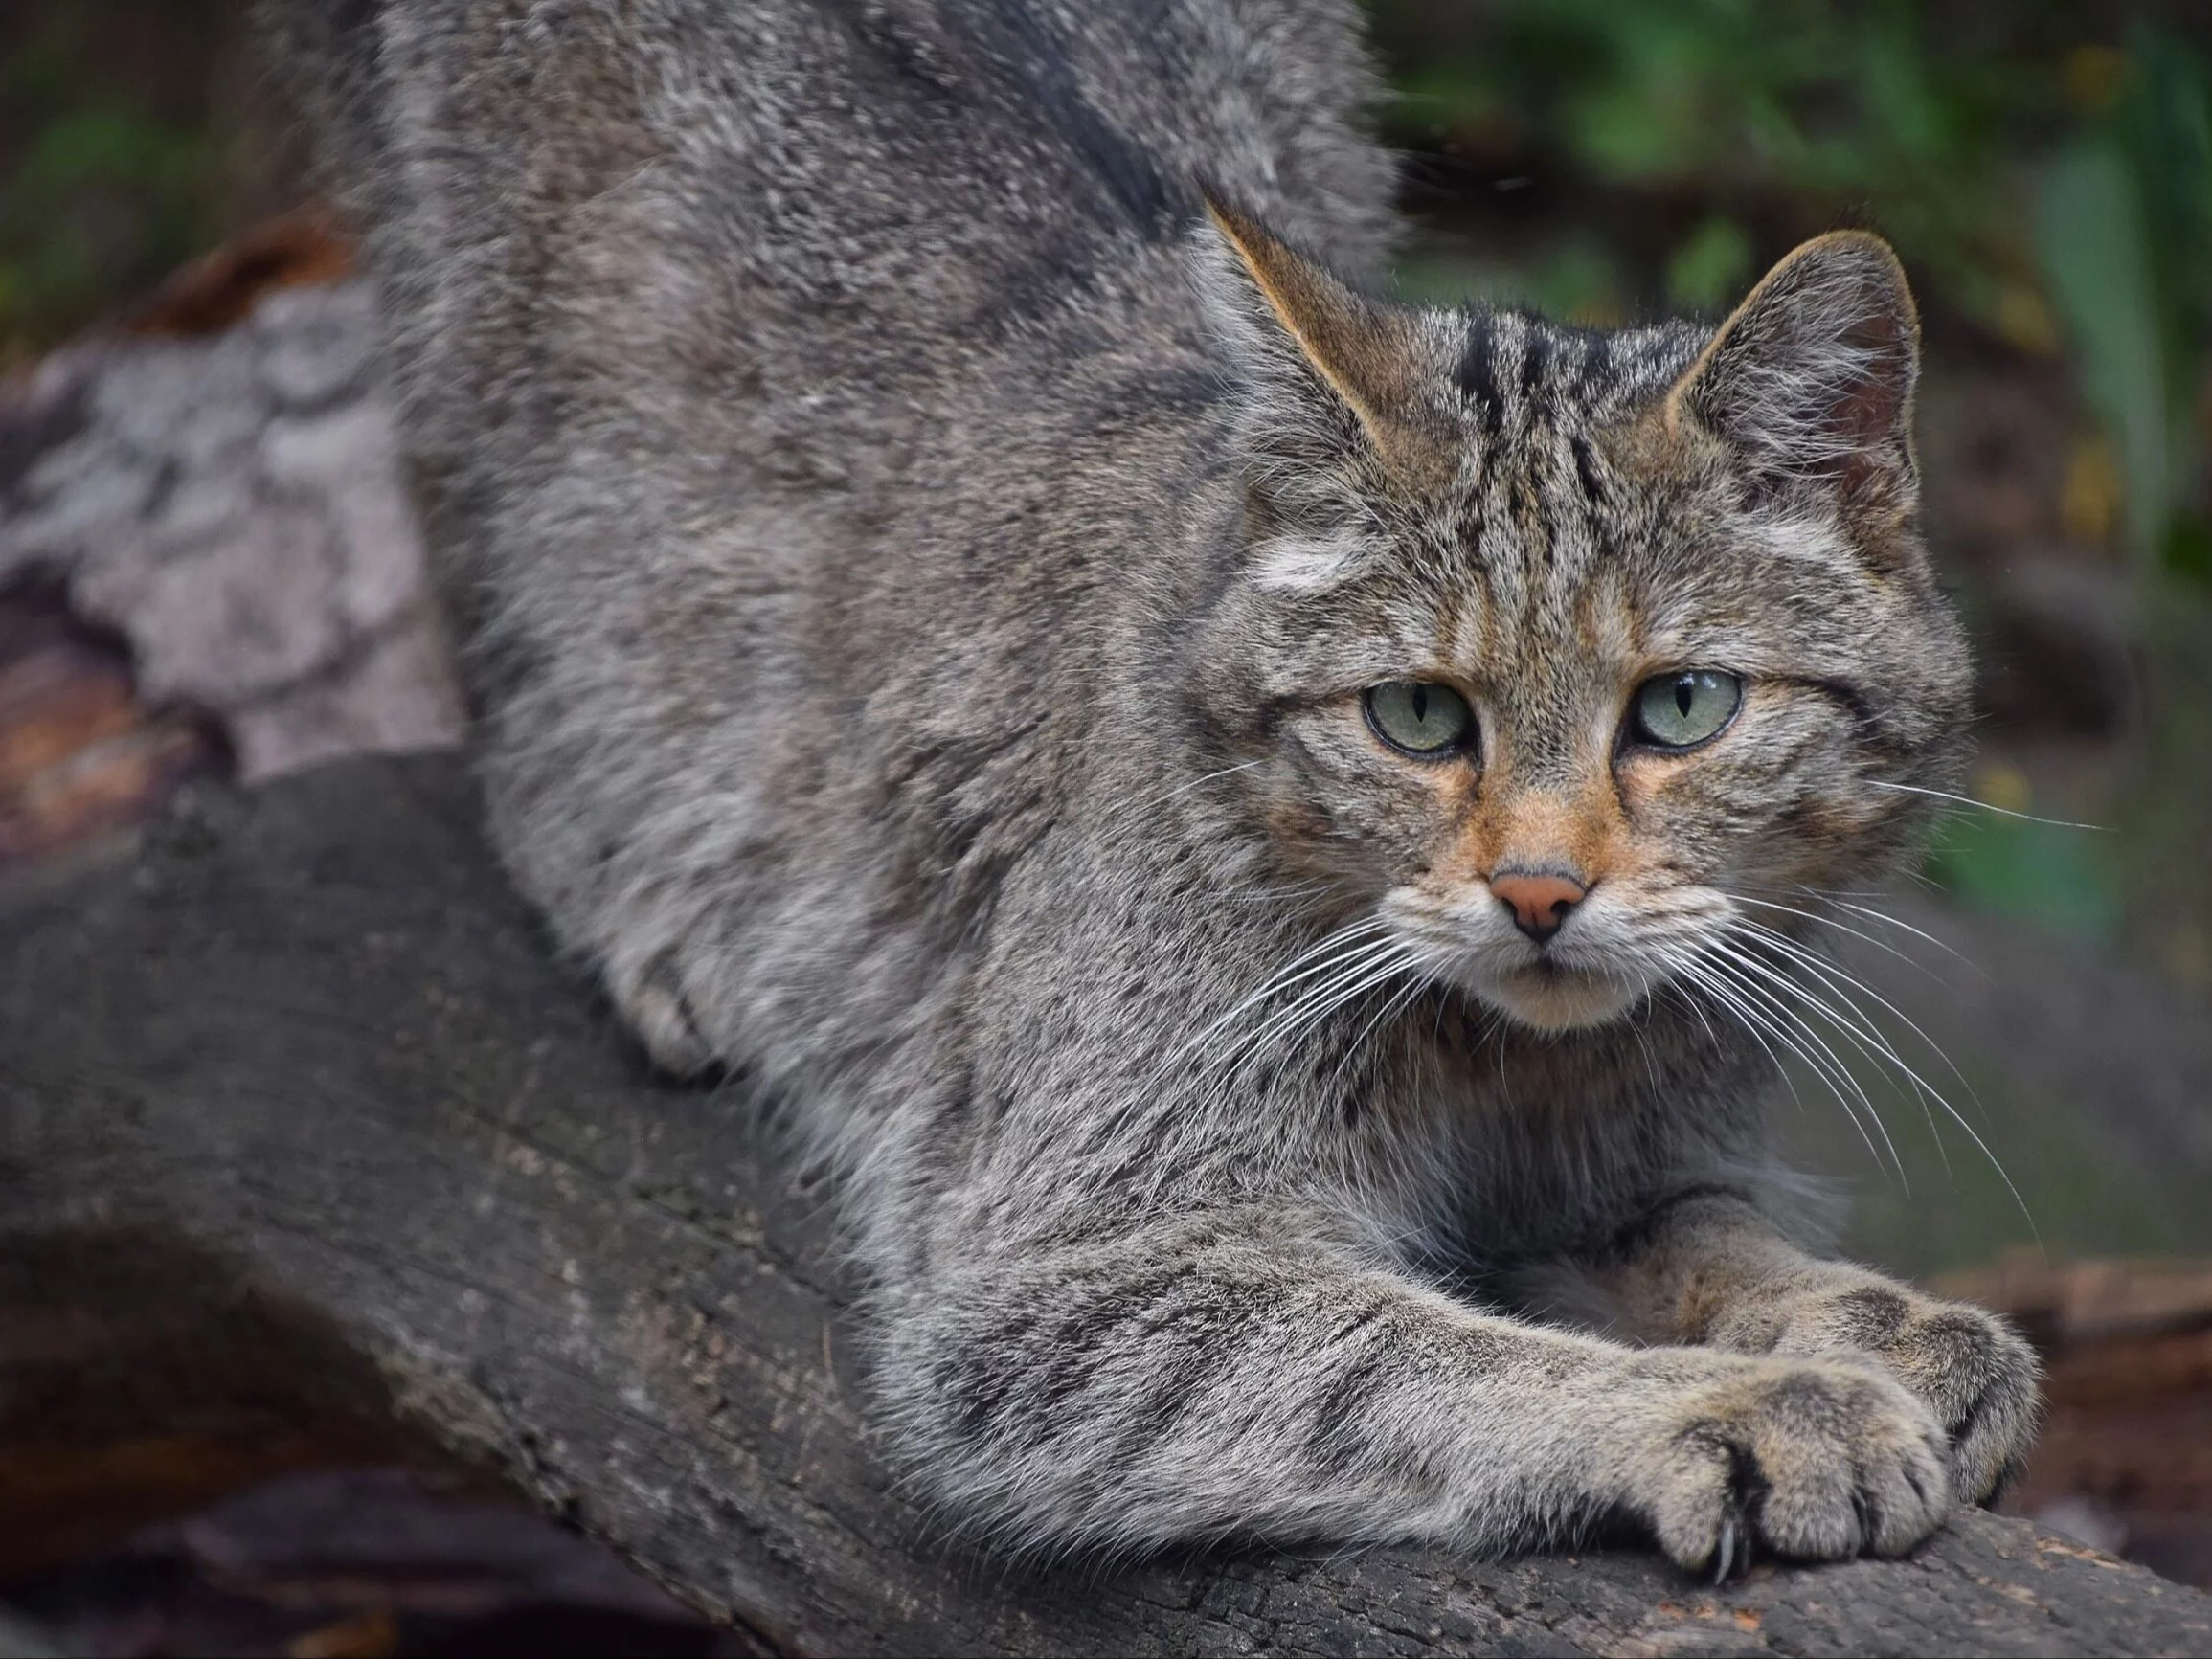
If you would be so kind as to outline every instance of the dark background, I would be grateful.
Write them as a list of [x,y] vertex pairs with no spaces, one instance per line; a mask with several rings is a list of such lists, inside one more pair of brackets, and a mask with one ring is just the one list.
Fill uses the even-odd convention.
[[[1406,157],[1404,200],[1416,224],[1394,277],[1410,298],[1498,300],[1600,325],[1682,310],[1716,318],[1796,240],[1843,224],[1879,229],[1897,244],[1924,307],[1928,359],[1919,425],[1935,556],[1972,623],[1981,665],[1979,759],[1970,786],[1900,891],[1862,898],[1833,1020],[1807,1012],[1825,1045],[1777,1104],[1783,1130],[1846,1205],[1849,1247],[1896,1269],[1968,1287],[2026,1317],[2057,1365],[2054,1435],[2022,1501],[2178,1573],[2211,1580],[2212,1429],[2212,7],[1984,0],[1844,5],[1800,0],[1371,0],[1391,87],[1382,125]],[[133,313],[173,270],[300,202],[296,155],[249,70],[237,0],[17,0],[0,9],[0,377]],[[2149,1296],[2193,1358],[2098,1346],[2091,1312]],[[0,594],[47,628],[52,593]],[[343,1650],[394,1651],[389,1620]],[[132,1651],[183,1650],[173,1629]],[[0,730],[0,829],[11,808]],[[2076,1401],[2067,1365],[2094,1374]]]

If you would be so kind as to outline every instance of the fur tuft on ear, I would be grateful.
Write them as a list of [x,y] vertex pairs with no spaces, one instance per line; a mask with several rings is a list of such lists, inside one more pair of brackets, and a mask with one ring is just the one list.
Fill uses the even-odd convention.
[[1817,482],[1836,489],[1850,505],[1905,510],[1917,490],[1909,427],[1918,368],[1918,317],[1904,273],[1888,243],[1866,233],[1841,232],[1816,237],[1789,254],[1759,282],[1671,391],[1665,408],[1670,427],[1690,423],[1723,439],[1769,478]]
[[1452,465],[1451,444],[1424,410],[1420,391],[1421,342],[1412,315],[1367,300],[1312,259],[1293,250],[1246,214],[1208,191],[1205,198],[1208,224],[1201,231],[1202,274],[1216,325],[1274,408],[1271,413],[1286,436],[1320,437],[1317,427],[1335,427],[1339,439],[1354,437],[1403,479],[1427,482]]

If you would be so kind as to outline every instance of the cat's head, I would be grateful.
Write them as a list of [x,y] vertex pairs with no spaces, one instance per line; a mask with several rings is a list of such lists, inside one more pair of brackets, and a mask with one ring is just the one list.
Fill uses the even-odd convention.
[[1399,307],[1363,297],[1234,211],[1215,206],[1202,257],[1210,306],[1235,367],[1247,513],[1232,573],[1204,639],[1200,705],[1249,765],[1241,773],[1286,861],[1371,908],[1380,941],[1530,1027],[1561,1031],[1619,1018],[1663,982],[1712,976],[1756,925],[1781,926],[1893,860],[1925,801],[1910,789],[1949,786],[1962,753],[1971,678],[1960,631],[1934,585],[1920,538],[1910,422],[1918,352],[1916,313],[1897,259],[1878,237],[1840,233],[1807,243],[1778,264],[1718,330],[1682,324],[1607,333],[1557,327],[1520,314]]

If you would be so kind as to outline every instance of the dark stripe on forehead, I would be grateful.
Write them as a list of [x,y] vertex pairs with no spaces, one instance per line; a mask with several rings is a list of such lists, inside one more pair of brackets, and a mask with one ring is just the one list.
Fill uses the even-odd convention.
[[1587,397],[1596,395],[1610,389],[1615,374],[1612,334],[1601,330],[1589,330],[1582,335],[1584,349],[1578,368],[1578,391]]
[[1524,405],[1534,403],[1540,384],[1549,359],[1550,339],[1543,325],[1531,322],[1524,329],[1520,382],[1521,392]]
[[1488,313],[1468,313],[1468,333],[1456,376],[1462,396],[1478,410],[1484,433],[1496,433],[1502,421],[1501,400],[1496,379],[1496,319]]
[[1607,497],[1603,482],[1598,473],[1592,445],[1585,435],[1576,432],[1569,440],[1574,466],[1584,496],[1593,504],[1605,504]]

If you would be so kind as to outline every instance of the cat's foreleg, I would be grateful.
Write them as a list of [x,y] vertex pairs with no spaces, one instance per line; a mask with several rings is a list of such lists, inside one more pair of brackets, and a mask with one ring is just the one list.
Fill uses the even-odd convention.
[[918,1481],[951,1515],[1017,1548],[1133,1550],[1223,1537],[1445,1542],[1495,1554],[1559,1539],[1607,1516],[1639,1519],[1677,1562],[1721,1568],[1752,1545],[1806,1558],[1903,1551],[1932,1530],[1949,1504],[1942,1435],[1924,1407],[1887,1377],[1864,1363],[1746,1356],[1690,1348],[1641,1350],[1482,1312],[1420,1284],[1380,1255],[1319,1229],[1302,1213],[1239,1209],[1055,1242],[998,1242],[886,1296],[879,1384]]
[[2037,1359],[2030,1346],[2001,1317],[1971,1305],[1935,1298],[1858,1266],[1813,1258],[1787,1241],[1748,1196],[1723,1188],[1696,1188],[1680,1193],[1621,1231],[1592,1267],[1632,1333],[1651,1342],[1702,1344],[1741,1354],[1807,1356],[1862,1354],[1878,1361],[1930,1408],[1952,1440],[1954,1492],[1962,1502],[1986,1501],[2001,1489],[2031,1444],[2039,1418]]

